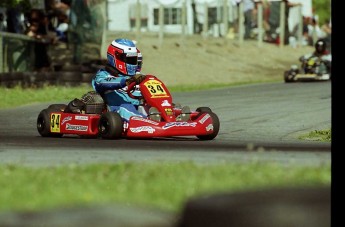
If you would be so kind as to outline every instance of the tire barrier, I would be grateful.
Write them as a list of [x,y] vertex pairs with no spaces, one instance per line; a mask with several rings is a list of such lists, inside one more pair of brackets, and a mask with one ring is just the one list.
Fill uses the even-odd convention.
[[19,86],[26,88],[34,87],[37,88],[45,86],[43,85],[60,86],[67,86],[72,87],[81,85],[83,83],[91,83],[92,76],[89,74],[85,76],[82,72],[62,71],[58,72],[26,72],[4,73],[0,73],[0,87],[13,88]]
[[58,86],[78,86],[82,84],[90,84],[92,79],[95,74],[100,68],[104,68],[105,61],[96,59],[88,62],[83,63],[79,65],[67,64],[59,64],[53,65],[54,71],[46,72],[10,72],[0,73],[0,87],[12,88],[18,86],[25,88],[34,87],[41,87],[45,85]]
[[213,227],[236,226],[255,227],[259,226],[272,227],[292,226],[319,227],[330,226],[331,220],[330,210],[331,208],[331,188],[326,186],[322,187],[278,188],[232,193],[220,193],[211,195],[192,198],[185,204],[176,227]]
[[13,73],[4,73],[0,74],[0,86],[6,87],[8,88],[12,88],[19,85],[19,86],[23,84],[24,82],[24,74],[21,72],[15,72]]

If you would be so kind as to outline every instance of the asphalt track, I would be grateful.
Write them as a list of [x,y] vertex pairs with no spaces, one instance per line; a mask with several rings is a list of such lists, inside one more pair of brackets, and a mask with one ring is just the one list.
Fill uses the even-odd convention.
[[[173,93],[174,102],[190,106],[192,110],[202,106],[208,106],[219,116],[221,127],[218,135],[213,141],[199,141],[196,137],[135,140],[122,139],[116,140],[89,139],[72,136],[66,136],[62,138],[44,138],[39,135],[36,128],[36,119],[40,111],[53,103],[37,103],[10,109],[0,110],[0,164],[17,164],[33,166],[51,166],[63,164],[82,164],[106,162],[137,161],[180,161],[189,160],[201,163],[227,162],[272,161],[283,164],[317,165],[321,163],[331,163],[331,144],[326,142],[308,141],[299,141],[298,136],[313,130],[331,128],[331,82],[317,82],[285,83],[281,82],[276,83],[249,85],[205,91]],[[66,103],[70,100],[55,101],[54,103]]]

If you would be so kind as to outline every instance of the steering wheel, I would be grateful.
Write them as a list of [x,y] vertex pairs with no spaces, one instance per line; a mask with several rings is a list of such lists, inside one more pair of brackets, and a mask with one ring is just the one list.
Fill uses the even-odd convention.
[[129,96],[130,97],[133,99],[141,99],[144,97],[142,96],[137,96],[133,95],[134,91],[135,91],[136,83],[137,82],[134,82],[130,83],[127,87],[127,93]]

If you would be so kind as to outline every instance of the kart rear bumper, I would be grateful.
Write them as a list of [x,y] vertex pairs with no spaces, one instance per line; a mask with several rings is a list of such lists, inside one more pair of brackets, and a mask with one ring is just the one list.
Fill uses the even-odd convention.
[[50,133],[68,134],[83,135],[93,136],[97,136],[98,132],[98,122],[101,115],[95,114],[78,114],[58,112],[52,112],[50,118]]

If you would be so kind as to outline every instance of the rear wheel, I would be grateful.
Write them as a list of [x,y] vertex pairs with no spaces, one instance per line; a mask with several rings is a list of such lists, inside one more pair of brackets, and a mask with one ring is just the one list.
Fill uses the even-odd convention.
[[121,117],[118,113],[114,112],[107,112],[103,114],[102,115],[99,120],[98,128],[100,136],[104,139],[117,139],[121,137],[123,132],[123,122]]
[[284,81],[287,83],[293,82],[294,80],[294,76],[295,76],[292,72],[291,70],[287,70],[289,71],[285,71],[284,74]]
[[198,112],[203,113],[211,113],[212,112],[211,108],[207,107],[199,107],[195,110]]
[[62,111],[62,113],[67,106],[66,104],[52,104],[48,106],[48,109],[52,111]]
[[60,137],[64,134],[56,133],[51,133],[50,130],[50,114],[56,111],[49,109],[43,109],[39,114],[37,120],[37,129],[39,133],[42,137]]
[[218,117],[215,113],[211,112],[206,112],[211,116],[213,123],[213,132],[211,134],[205,135],[200,135],[196,137],[200,139],[201,140],[211,140],[215,138],[218,134],[220,127],[220,122]]

